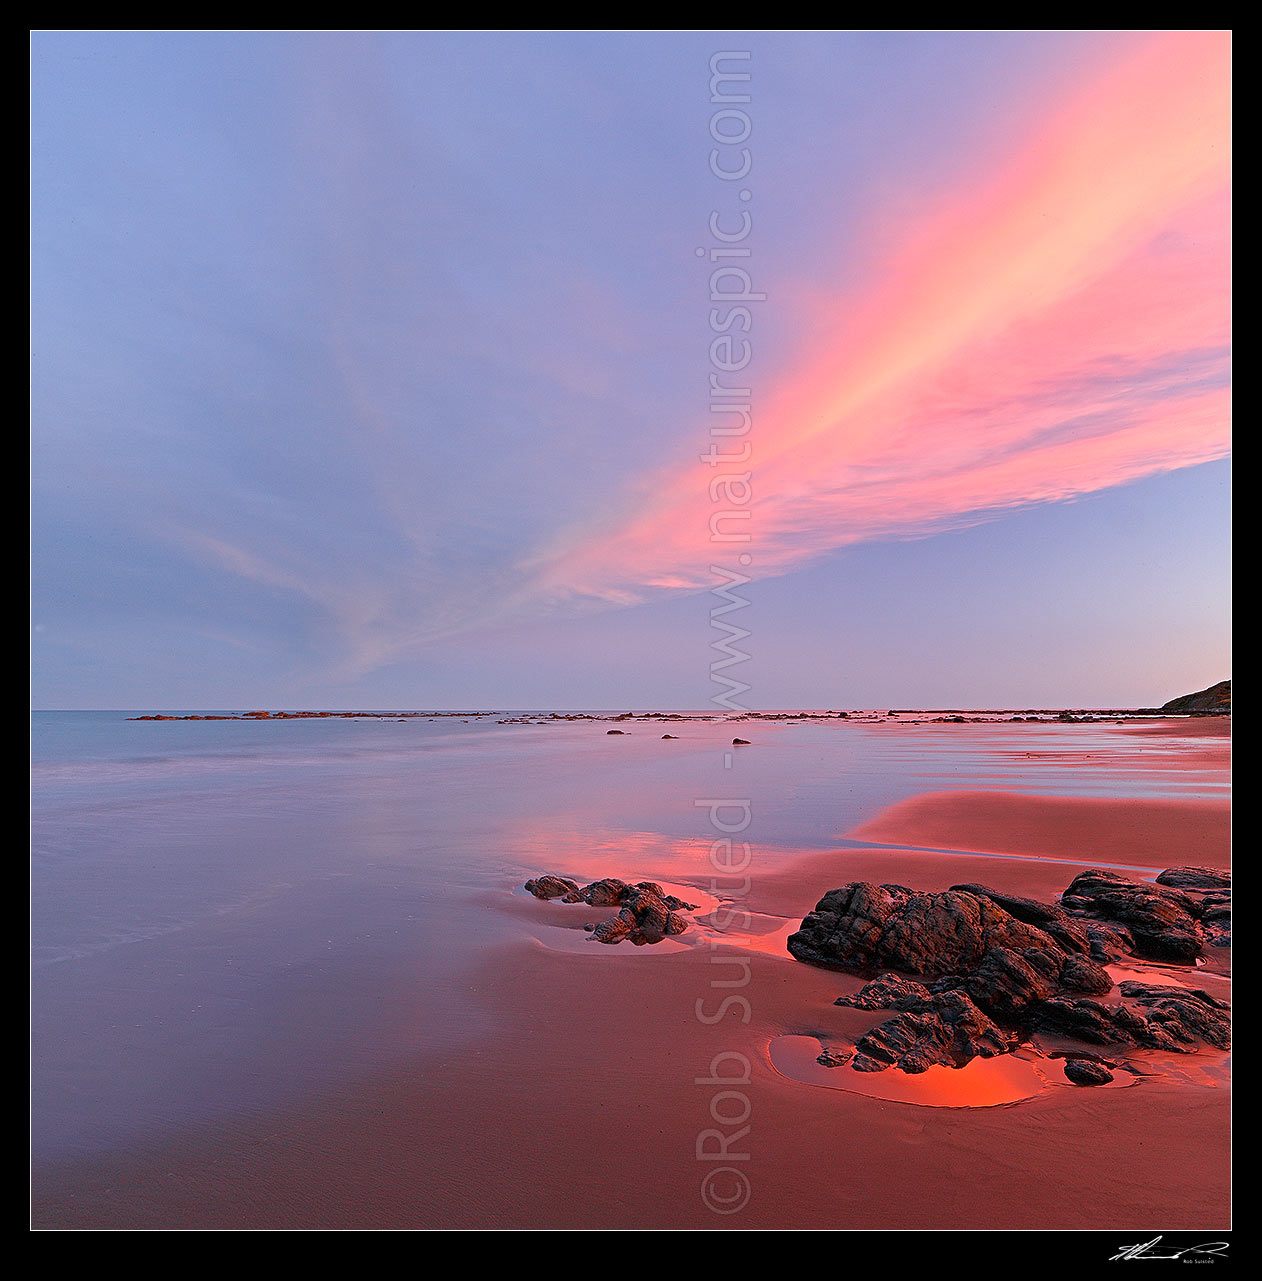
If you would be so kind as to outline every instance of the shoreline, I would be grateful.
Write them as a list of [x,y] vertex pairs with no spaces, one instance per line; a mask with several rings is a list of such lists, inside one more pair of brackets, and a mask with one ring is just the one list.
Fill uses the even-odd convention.
[[267,721],[317,719],[365,719],[396,720],[481,719],[504,716],[500,724],[543,724],[585,721],[685,723],[689,721],[795,723],[827,722],[925,724],[1059,723],[1064,724],[1133,724],[1140,727],[1172,725],[1166,732],[1179,733],[1182,724],[1227,722],[1227,730],[1208,728],[1200,732],[1211,734],[1230,733],[1230,711],[1171,712],[1152,708],[1025,708],[932,709],[767,710],[718,713],[707,711],[653,711],[649,712],[478,710],[327,710],[305,709],[185,713],[159,712],[127,716],[129,722],[208,721]]
[[[511,902],[528,936],[484,948],[464,979],[471,1007],[498,1030],[475,1049],[420,1050],[412,1064],[290,1107],[209,1124],[165,1142],[34,1168],[32,1222],[36,1227],[791,1228],[922,1229],[1225,1229],[1230,1227],[1230,1090],[1221,1051],[1185,1056],[1140,1052],[1163,1071],[1127,1089],[1052,1088],[1022,1102],[986,1107],[924,1107],[803,1083],[778,1073],[769,1056],[776,1037],[854,1037],[884,1016],[833,1006],[835,996],[858,989],[860,979],[806,965],[731,933],[729,946],[651,948],[547,945],[560,905]],[[771,941],[833,886],[859,878],[936,889],[981,880],[1011,893],[1044,898],[1062,891],[1074,872],[1058,860],[1074,842],[1088,841],[1144,866],[1200,862],[1229,866],[1227,802],[1117,800],[965,791],[920,795],[861,825],[852,838],[902,838],[891,845],[840,848],[755,874],[742,902]],[[702,1132],[737,1133],[710,1114],[716,1087],[698,1085],[723,1053],[747,1059],[748,1132],[731,1142],[752,1195],[737,1216],[716,1214],[700,1195],[709,1166],[696,1155]],[[966,842],[950,852],[904,849],[912,836]],[[749,956],[748,982],[732,994],[717,985],[740,971],[737,955]],[[1197,854],[1151,861],[1151,849],[1172,850],[1186,840]],[[716,1019],[725,994],[744,998]]]

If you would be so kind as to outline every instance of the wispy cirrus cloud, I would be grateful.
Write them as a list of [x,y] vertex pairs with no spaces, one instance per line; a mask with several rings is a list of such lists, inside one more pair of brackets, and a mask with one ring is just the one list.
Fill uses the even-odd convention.
[[[798,367],[773,386],[756,386],[751,463],[753,572],[782,573],[811,557],[858,541],[917,536],[1027,504],[1068,499],[1156,473],[1224,457],[1229,448],[1229,42],[1223,33],[1173,33],[1142,37],[1129,60],[1044,107],[1045,128],[992,173],[962,168],[959,184],[905,229],[863,296],[842,296],[804,327],[823,336]],[[710,585],[710,468],[692,458],[640,484],[633,499],[602,522],[571,531],[530,564],[539,590],[555,599],[592,598],[625,605],[664,591]],[[734,452],[739,441],[727,437],[719,448]]]

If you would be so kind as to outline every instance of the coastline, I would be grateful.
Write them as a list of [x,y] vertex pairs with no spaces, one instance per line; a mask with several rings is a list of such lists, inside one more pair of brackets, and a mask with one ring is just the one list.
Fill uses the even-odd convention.
[[[574,1228],[1134,1229],[1230,1228],[1230,1092],[1225,1053],[1143,1054],[1154,1070],[1133,1088],[1094,1090],[1060,1084],[1022,1102],[990,1107],[922,1107],[793,1081],[772,1067],[768,1048],[776,1036],[856,1036],[883,1017],[831,1004],[861,980],[808,966],[749,941],[747,1005],[710,1024],[697,1014],[717,1012],[714,951],[698,934],[663,949],[586,946],[573,908],[488,894],[484,907],[536,922],[525,938],[488,945],[461,981],[469,1008],[496,1030],[475,1044],[418,1052],[410,1064],[289,1107],[262,1111],[103,1156],[35,1165],[31,1218],[35,1227]],[[1140,868],[1196,863],[1230,866],[1226,801],[1082,798],[969,791],[925,794],[894,806],[847,835],[852,845],[804,855],[755,877],[745,903],[764,944],[801,919],[826,889],[857,878],[937,889],[975,880],[1015,893],[1048,898],[1101,856]],[[716,1214],[699,1195],[698,1135],[718,1127],[710,1111],[715,1088],[698,1085],[721,1053],[745,1054],[749,1062],[747,1133],[734,1145],[752,1194],[736,1219]],[[724,952],[742,950],[733,933]]]

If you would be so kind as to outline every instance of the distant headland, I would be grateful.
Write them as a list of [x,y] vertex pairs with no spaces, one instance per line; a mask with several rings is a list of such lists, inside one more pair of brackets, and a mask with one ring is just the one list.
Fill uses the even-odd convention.
[[1231,714],[1231,682],[1229,678],[1206,689],[1172,699],[1161,707],[1161,711],[1175,714],[1210,715]]

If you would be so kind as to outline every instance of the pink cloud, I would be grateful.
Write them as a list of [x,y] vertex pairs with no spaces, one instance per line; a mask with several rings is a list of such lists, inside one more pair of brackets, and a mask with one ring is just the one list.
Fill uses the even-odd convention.
[[[536,565],[547,591],[629,603],[658,590],[710,586],[709,564],[743,548],[712,542],[709,520],[717,506],[706,489],[719,471],[750,471],[754,496],[748,523],[755,571],[772,574],[851,542],[912,536],[984,519],[998,510],[1070,498],[1160,472],[1219,458],[1229,451],[1229,38],[1223,33],[1169,33],[1139,38],[1130,59],[1043,110],[1046,127],[995,173],[967,175],[887,253],[875,287],[862,296],[841,296],[806,326],[820,339],[776,386],[755,386],[752,458],[746,467],[710,468],[694,458],[656,478],[599,528],[580,531]],[[733,452],[742,439],[726,438],[719,448]]]

